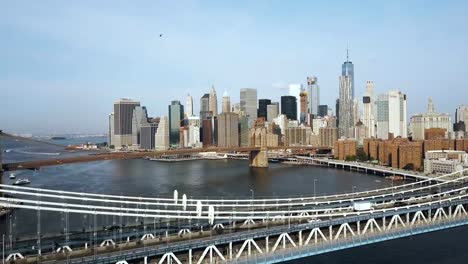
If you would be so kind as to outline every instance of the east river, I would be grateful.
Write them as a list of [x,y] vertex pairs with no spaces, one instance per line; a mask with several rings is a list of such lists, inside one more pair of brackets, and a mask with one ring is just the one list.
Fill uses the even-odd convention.
[[[379,176],[341,170],[332,168],[278,164],[271,164],[268,169],[250,169],[246,160],[202,160],[171,163],[150,161],[141,159],[135,160],[119,160],[67,165],[43,168],[37,172],[30,171],[19,172],[17,178],[27,178],[31,180],[29,187],[37,187],[50,189],[107,194],[161,197],[172,197],[174,190],[194,198],[216,197],[220,199],[238,197],[248,198],[273,197],[313,196],[315,180],[315,194],[320,195],[364,190],[383,187],[391,185],[391,180]],[[293,263],[446,263],[466,263],[468,255],[467,227],[458,228],[375,244],[358,248],[350,249],[294,261]],[[28,159],[53,158],[47,156],[71,154],[63,153],[59,147],[46,147],[33,143],[29,146],[23,146],[19,143],[4,141],[4,147],[12,150],[8,153],[4,153],[4,162]],[[36,228],[36,212],[20,209],[13,213],[15,235],[19,237],[35,236]],[[56,233],[61,231],[60,214],[42,212],[42,233]],[[83,222],[70,216],[70,229],[80,229]],[[0,221],[0,234],[8,233],[9,221],[5,218]],[[3,183],[12,183],[7,172],[3,177]]]

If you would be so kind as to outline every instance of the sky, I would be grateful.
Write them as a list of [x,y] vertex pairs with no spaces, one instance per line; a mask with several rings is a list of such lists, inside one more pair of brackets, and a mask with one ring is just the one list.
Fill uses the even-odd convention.
[[147,107],[150,116],[167,115],[167,108],[171,100],[179,100],[185,105],[187,92],[194,96],[194,111],[198,113],[200,97],[214,85],[217,91],[219,104],[224,90],[231,94],[231,103],[238,102],[240,88],[257,88],[259,98],[268,98],[278,102],[281,95],[287,94],[287,85],[291,83],[306,83],[307,76],[316,75],[321,89],[320,101],[333,107],[338,94],[341,65],[346,58],[347,47],[355,69],[356,96],[360,98],[364,93],[366,80],[373,80],[377,94],[396,89],[408,94],[408,115],[426,111],[427,100],[431,95],[438,111],[453,113],[458,105],[468,104],[468,1],[340,1],[336,0],[322,1],[117,1],[19,1],[2,1],[0,11],[0,130],[16,133],[50,134],[71,133],[106,133],[108,129],[108,115],[113,109],[113,102],[122,97],[137,99]]

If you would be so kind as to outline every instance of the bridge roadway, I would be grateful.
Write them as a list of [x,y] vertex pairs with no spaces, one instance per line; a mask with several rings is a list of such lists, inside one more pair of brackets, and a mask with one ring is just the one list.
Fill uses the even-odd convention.
[[[236,212],[228,217],[220,216],[220,212],[216,211],[216,223],[230,225],[238,221],[246,219],[246,223],[262,220],[273,225],[275,221],[283,221],[288,218],[289,223],[309,219],[322,219],[322,221],[350,216],[360,216],[359,212],[350,211],[349,204],[338,208],[331,206],[326,210],[318,210],[312,206],[299,209],[290,207],[288,209],[274,210],[270,208],[266,212],[265,208],[252,211],[243,212],[243,215]],[[383,212],[397,208],[408,208],[427,203],[433,203],[434,198],[440,202],[449,199],[450,202],[457,197],[464,197],[467,187],[464,186],[465,176],[461,176],[457,181],[438,183],[440,188],[444,185],[444,192],[441,188],[436,194],[431,191],[434,186],[427,186],[419,187],[426,192],[421,192],[414,196],[408,198],[408,196],[415,194],[408,191],[399,196],[389,197],[381,202],[374,201],[377,205],[372,213]],[[107,215],[130,216],[153,218],[158,217],[169,217],[162,215],[155,215],[149,214],[147,209],[135,208],[134,213],[128,214],[129,208],[106,208],[107,211],[96,211],[102,209],[95,206],[94,210],[77,210],[69,207],[70,204],[57,204],[55,208],[43,206],[43,201],[32,201],[24,200],[21,202],[33,204],[33,205],[18,204],[19,201],[11,198],[2,198],[2,205],[9,207],[13,207],[44,211],[60,211],[68,213],[74,213],[94,215]],[[209,220],[211,217],[207,214],[194,214],[191,218],[196,219]],[[391,199],[399,199],[397,204],[395,200],[388,201]],[[179,210],[178,217],[183,219]]]
[[263,148],[257,147],[231,147],[227,148],[221,147],[206,148],[186,149],[178,149],[159,151],[146,151],[124,152],[118,152],[100,153],[93,155],[52,159],[33,161],[29,161],[13,163],[7,163],[2,166],[5,171],[10,171],[28,169],[35,169],[46,166],[54,166],[66,164],[85,162],[89,162],[105,160],[130,159],[149,157],[154,157],[162,155],[190,154],[208,152],[246,152],[259,151],[264,149],[268,151],[277,150],[292,150],[301,151],[326,150],[331,151],[331,147],[309,146],[279,146],[277,147],[267,147]]
[[[269,260],[271,253],[276,260],[262,261],[255,263],[271,263],[278,262],[286,257],[293,258],[316,254],[318,249],[337,250],[346,247],[355,246],[435,230],[468,223],[466,208],[468,201],[468,194],[459,192],[468,188],[465,187],[430,196],[434,199],[416,204],[362,212],[347,213],[317,221],[304,223],[297,220],[284,221],[278,225],[271,221],[259,222],[260,226],[254,226],[250,229],[226,230],[230,233],[220,232],[209,232],[209,234],[195,234],[177,236],[157,241],[146,240],[141,242],[139,248],[131,248],[127,243],[100,248],[94,251],[82,249],[77,249],[67,254],[43,254],[41,262],[46,263],[52,260],[56,263],[116,263],[121,260],[140,260],[145,257],[162,258],[169,253],[177,254],[177,260],[196,258],[202,261],[207,250],[211,247],[210,254],[214,246],[221,252],[221,256],[211,255],[219,261],[240,261],[240,263],[251,263],[259,260],[263,257]],[[250,253],[250,246],[255,250],[251,243],[262,246],[263,251],[253,258]],[[242,253],[242,249],[245,243],[249,244],[249,256],[238,254],[241,259],[234,258],[233,253]],[[301,254],[292,254],[288,251],[301,250]],[[307,240],[302,234],[310,231]],[[306,247],[308,243],[316,245]],[[359,223],[365,224],[364,229]],[[83,254],[92,254],[84,257]],[[33,256],[30,261],[36,260]],[[277,259],[278,254],[282,257]],[[259,243],[264,240],[264,244]]]
[[[63,207],[63,203],[70,209],[84,208],[104,210],[108,209],[122,211],[157,213],[165,214],[161,217],[168,217],[167,214],[179,215],[197,216],[202,210],[212,206],[216,209],[217,214],[228,217],[255,214],[259,212],[263,212],[267,209],[273,209],[274,213],[280,213],[279,209],[295,209],[302,210],[311,208],[318,213],[336,207],[343,209],[351,207],[353,202],[365,200],[376,202],[388,200],[395,200],[403,195],[416,197],[428,193],[435,193],[443,189],[450,188],[465,181],[467,177],[462,174],[456,178],[446,181],[440,181],[434,185],[432,180],[423,181],[369,191],[338,195],[326,196],[291,198],[230,200],[196,199],[187,199],[185,194],[181,200],[175,192],[174,198],[133,197],[73,192],[61,191],[9,185],[0,185],[0,192],[14,197],[13,198],[5,197],[0,199],[8,199],[12,202],[40,205],[58,206]],[[451,177],[460,173],[446,174],[436,179]],[[33,197],[27,199],[21,197]]]

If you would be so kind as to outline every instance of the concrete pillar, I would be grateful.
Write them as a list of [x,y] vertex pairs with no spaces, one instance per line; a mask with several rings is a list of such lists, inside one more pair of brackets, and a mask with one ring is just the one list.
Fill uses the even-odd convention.
[[249,155],[249,163],[250,167],[265,168],[269,167],[268,166],[268,157],[266,148],[261,148],[259,151],[255,150],[256,151],[251,151]]

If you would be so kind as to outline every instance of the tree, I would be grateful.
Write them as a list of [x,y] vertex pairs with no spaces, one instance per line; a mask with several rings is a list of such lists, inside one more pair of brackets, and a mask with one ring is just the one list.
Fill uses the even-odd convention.
[[357,154],[356,156],[357,160],[362,161],[368,161],[369,159],[368,155],[365,153],[363,149],[357,149]]

